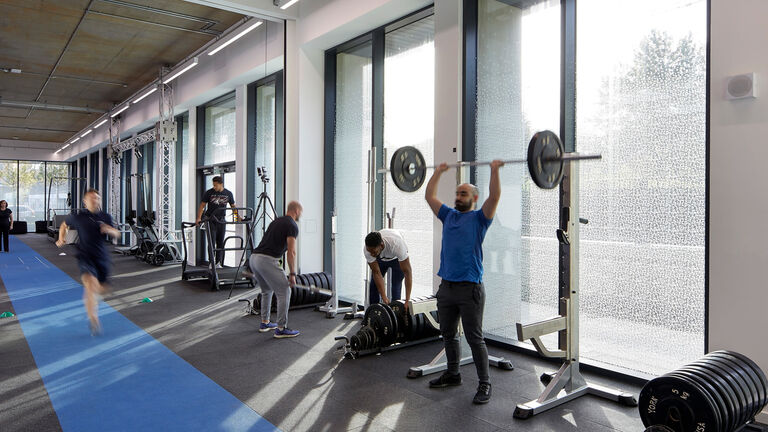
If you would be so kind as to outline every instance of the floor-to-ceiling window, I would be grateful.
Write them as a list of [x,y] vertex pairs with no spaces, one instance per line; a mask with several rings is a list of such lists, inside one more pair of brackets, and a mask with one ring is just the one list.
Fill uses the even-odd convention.
[[18,218],[18,212],[17,205],[18,201],[17,196],[18,174],[18,161],[14,160],[0,160],[0,200],[5,200],[13,213],[14,219]]
[[40,220],[44,220],[45,208],[45,162],[40,162],[20,161],[18,169],[18,205],[13,209],[16,213],[14,215],[14,220],[27,221],[27,231],[34,231],[35,227],[35,221]]
[[672,2],[661,0],[618,2],[607,0],[577,0],[576,144],[579,151],[604,155],[600,163],[581,164],[580,212],[591,222],[581,230],[581,279],[582,355],[594,362],[604,362],[658,375],[704,354],[706,167],[706,47],[707,41],[706,0]]
[[[580,216],[590,221],[580,229],[580,351],[584,362],[654,374],[677,366],[703,353],[704,292],[705,82],[706,2],[618,2],[594,0],[567,0],[562,3],[577,7],[575,33],[565,32],[561,1],[514,2],[502,0],[465,1],[465,7],[474,7],[476,41],[476,63],[468,56],[469,66],[476,68],[475,115],[471,125],[476,132],[464,152],[478,160],[525,158],[528,141],[536,131],[547,129],[560,133],[575,130],[566,143],[581,152],[603,153],[602,161],[580,163]],[[558,298],[558,192],[537,189],[522,164],[502,168],[502,200],[483,247],[487,300],[485,326],[489,337],[515,344],[515,322],[535,322],[557,314]],[[474,170],[473,177],[481,191],[481,201],[488,192],[488,167]],[[555,333],[542,339],[553,347],[557,345]],[[685,163],[676,155],[684,152]]]
[[[432,9],[428,8],[380,28],[326,52],[326,107],[335,108],[326,111],[326,137],[327,152],[326,171],[333,180],[331,196],[327,196],[326,206],[335,210],[337,215],[335,246],[336,264],[336,286],[341,298],[361,303],[365,301],[367,269],[363,253],[365,235],[371,231],[387,227],[392,215],[392,226],[400,231],[408,245],[410,259],[414,272],[414,296],[432,294],[433,217],[421,197],[398,190],[385,175],[375,172],[380,168],[388,168],[391,155],[398,148],[408,145],[418,147],[430,165],[433,159],[434,103],[434,22]],[[328,242],[326,248],[326,262],[330,254]]]
[[189,115],[186,113],[175,118],[178,126],[177,133],[178,132],[176,154],[176,200],[177,208],[175,213],[177,229],[181,229],[181,221],[193,221],[195,216],[191,214],[190,209],[189,165],[190,161],[189,148]]
[[248,110],[248,135],[250,158],[248,178],[251,188],[248,198],[248,205],[256,210],[257,223],[254,235],[257,243],[261,240],[263,231],[275,215],[282,215],[284,210],[284,162],[283,99],[283,81],[282,70],[263,79],[249,85],[248,94],[249,105]]

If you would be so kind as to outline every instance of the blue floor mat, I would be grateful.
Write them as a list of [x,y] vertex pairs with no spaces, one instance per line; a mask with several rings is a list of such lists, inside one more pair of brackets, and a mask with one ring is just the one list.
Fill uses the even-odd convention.
[[105,335],[91,337],[82,298],[83,287],[20,241],[11,235],[10,254],[0,254],[0,274],[18,318],[63,431],[276,431],[276,427],[111,307],[102,302],[98,310]]

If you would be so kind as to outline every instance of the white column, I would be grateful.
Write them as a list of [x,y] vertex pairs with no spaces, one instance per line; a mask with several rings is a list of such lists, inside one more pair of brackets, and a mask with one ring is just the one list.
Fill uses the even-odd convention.
[[[241,85],[235,88],[235,104],[236,108],[235,117],[235,137],[236,181],[235,202],[238,207],[246,207],[246,202],[247,192],[253,185],[252,179],[248,179],[247,174],[247,112],[248,108],[247,93],[247,85]],[[236,233],[245,239],[245,229],[243,225],[238,225]],[[243,253],[238,253],[235,261],[239,263]]]
[[[188,137],[187,150],[189,158],[188,169],[181,175],[185,177],[186,182],[189,186],[189,190],[181,192],[181,188],[177,188],[178,193],[188,193],[190,197],[188,201],[188,207],[184,209],[182,220],[194,222],[197,216],[198,196],[197,198],[198,190],[201,186],[196,183],[196,168],[198,164],[197,157],[197,106],[190,106],[188,114]],[[195,236],[192,236],[187,245],[189,255],[187,260],[189,265],[197,265],[196,258],[196,242]]]
[[[462,124],[462,90],[462,51],[463,47],[461,13],[463,3],[459,0],[435,0],[435,104],[434,161],[455,161],[460,160]],[[433,234],[433,276],[433,292],[437,290],[439,279],[436,275],[439,268],[442,237],[442,223],[435,218]],[[438,188],[438,198],[447,203],[452,203],[455,191],[456,178],[448,172],[441,178]],[[418,194],[424,194],[422,189]]]

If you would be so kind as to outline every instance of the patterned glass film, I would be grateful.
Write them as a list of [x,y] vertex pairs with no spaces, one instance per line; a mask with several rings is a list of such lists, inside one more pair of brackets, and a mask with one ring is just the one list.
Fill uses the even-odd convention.
[[[560,115],[560,25],[561,15],[559,1],[543,1],[523,9],[495,0],[479,0],[478,5],[476,160],[526,158],[528,142],[535,131],[548,129],[558,132]],[[506,165],[500,171],[502,194],[494,220],[487,233],[484,243],[484,282],[486,289],[486,305],[483,328],[489,337],[508,341],[517,340],[515,322],[530,323],[557,315],[558,293],[558,245],[555,235],[558,224],[558,190],[542,190],[534,185],[524,164]],[[488,195],[490,167],[482,166],[477,168],[477,185],[480,190],[479,207]],[[556,349],[555,336],[547,336],[542,339]]]
[[[385,34],[384,85],[384,145],[387,155],[383,165],[387,167],[392,154],[401,146],[414,146],[422,152],[428,165],[433,165],[434,153],[434,17],[430,16]],[[403,236],[406,242],[413,271],[413,297],[432,294],[433,268],[433,214],[423,198],[423,190],[411,193],[400,191],[387,176],[385,194],[385,209],[389,214],[395,208],[393,225]],[[402,296],[406,294],[403,286]]]
[[600,162],[582,164],[580,198],[582,216],[590,220],[582,229],[580,250],[581,324],[581,355],[593,364],[599,362],[657,375],[696,359],[704,352],[705,222],[706,146],[705,142],[706,0],[622,2],[610,0],[579,0],[577,14],[577,150],[604,155]]
[[27,221],[27,231],[35,231],[35,220],[44,220],[45,196],[45,162],[35,162],[19,161],[19,204],[14,210],[14,220]]
[[0,200],[6,200],[8,207],[13,213],[14,220],[18,219],[17,198],[18,170],[18,160],[0,160]]
[[229,97],[206,106],[205,111],[205,126],[204,155],[203,166],[226,162],[235,160],[235,98],[234,93]]
[[261,206],[257,216],[262,214],[265,205],[267,216],[260,221],[254,232],[256,245],[260,242],[262,235],[262,229],[269,225],[270,221],[274,214],[268,201],[259,199],[262,193],[266,193],[274,207],[275,198],[275,156],[276,134],[276,96],[275,81],[256,87],[256,99],[255,166],[266,171],[259,175],[257,170],[254,187],[257,194],[257,205]]
[[364,237],[368,229],[368,216],[366,203],[369,202],[367,178],[368,154],[372,144],[372,44],[368,42],[347,51],[337,54],[334,166],[334,198],[337,215],[337,233],[335,239],[335,277],[339,298],[364,303],[364,281],[366,277],[366,266],[363,257]]

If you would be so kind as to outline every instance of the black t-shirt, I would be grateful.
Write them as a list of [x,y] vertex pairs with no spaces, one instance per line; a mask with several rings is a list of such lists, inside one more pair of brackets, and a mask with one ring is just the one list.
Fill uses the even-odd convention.
[[0,227],[10,227],[10,219],[12,212],[10,208],[6,208],[5,210],[0,210]]
[[76,214],[71,214],[66,218],[65,222],[69,228],[77,230],[78,238],[77,247],[81,255],[99,259],[106,258],[105,236],[101,231],[101,224],[114,225],[110,215],[102,211],[96,213],[92,213],[87,210],[82,210]]
[[291,216],[283,216],[277,218],[271,222],[258,246],[253,253],[268,255],[277,258],[281,257],[287,251],[287,238],[292,237],[296,238],[298,235],[298,226]]
[[[221,192],[217,192],[215,189],[211,188],[204,193],[201,200],[207,204],[207,208],[204,215],[209,217],[217,210],[221,208],[226,208],[228,204],[234,205],[234,197],[232,193],[225,188]],[[223,218],[222,212],[220,212],[215,215],[219,218]]]

